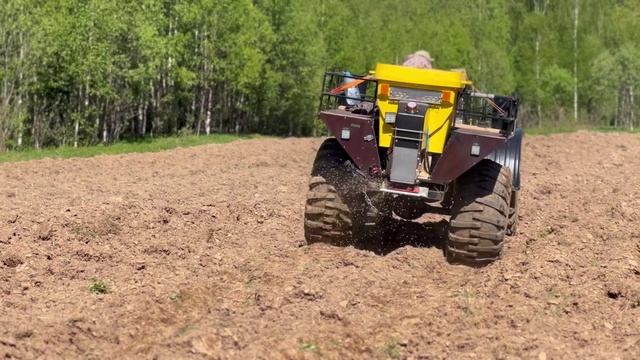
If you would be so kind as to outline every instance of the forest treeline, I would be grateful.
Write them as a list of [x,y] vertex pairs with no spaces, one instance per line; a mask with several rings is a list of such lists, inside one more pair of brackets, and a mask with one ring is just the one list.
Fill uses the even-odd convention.
[[364,73],[378,62],[402,63],[405,55],[421,48],[430,51],[438,68],[465,68],[478,87],[485,91],[519,95],[522,99],[521,118],[525,126],[584,125],[630,127],[638,126],[638,89],[640,82],[640,0],[198,0],[5,0],[0,3],[0,151],[17,148],[116,142],[120,139],[171,134],[256,133],[283,135],[310,135],[318,128],[314,119],[323,71],[329,69]]

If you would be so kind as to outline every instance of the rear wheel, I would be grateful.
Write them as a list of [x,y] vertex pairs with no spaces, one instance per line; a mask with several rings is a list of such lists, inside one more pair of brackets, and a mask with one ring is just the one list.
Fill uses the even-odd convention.
[[511,197],[511,171],[490,160],[483,160],[460,177],[456,182],[453,197],[453,202],[448,239],[445,251],[450,262],[457,262],[475,266],[483,266],[496,260],[501,256],[509,215],[509,204]]
[[304,225],[306,244],[317,243],[326,243],[339,246],[345,246],[355,243],[354,234],[363,226],[365,210],[364,191],[366,185],[361,177],[356,174],[348,156],[336,139],[326,139],[319,149],[313,166],[306,203]]

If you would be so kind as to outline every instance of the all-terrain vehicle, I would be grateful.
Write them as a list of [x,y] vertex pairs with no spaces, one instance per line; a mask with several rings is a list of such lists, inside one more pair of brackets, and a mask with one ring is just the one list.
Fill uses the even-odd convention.
[[430,212],[450,214],[448,235],[444,249],[448,261],[473,265],[485,265],[501,257],[505,236],[516,233],[518,218],[518,192],[520,188],[520,157],[523,134],[517,123],[518,98],[482,93],[476,90],[464,70],[422,69],[379,63],[375,70],[364,76],[351,75],[347,72],[329,72],[325,74],[319,114],[331,135],[319,148],[313,166],[306,205],[304,225],[307,244],[320,242],[338,245],[355,244],[367,235],[367,241],[383,240],[381,228],[385,220],[395,216],[408,220],[415,220]]

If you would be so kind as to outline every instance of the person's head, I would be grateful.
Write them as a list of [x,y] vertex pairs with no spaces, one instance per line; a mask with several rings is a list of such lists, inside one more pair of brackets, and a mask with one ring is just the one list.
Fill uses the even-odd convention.
[[430,61],[434,61],[436,59],[433,59],[428,51],[422,50],[418,50],[413,54],[409,55],[422,57]]
[[419,50],[412,54],[408,55],[405,59],[403,66],[407,66],[416,68],[427,69],[433,69],[433,61],[436,60],[431,57],[430,53],[424,50]]

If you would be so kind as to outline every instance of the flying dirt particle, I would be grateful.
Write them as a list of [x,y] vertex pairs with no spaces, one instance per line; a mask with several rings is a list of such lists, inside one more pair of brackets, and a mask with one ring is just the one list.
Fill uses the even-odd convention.
[[615,327],[613,325],[608,322],[604,322],[604,327],[610,330],[611,330]]

